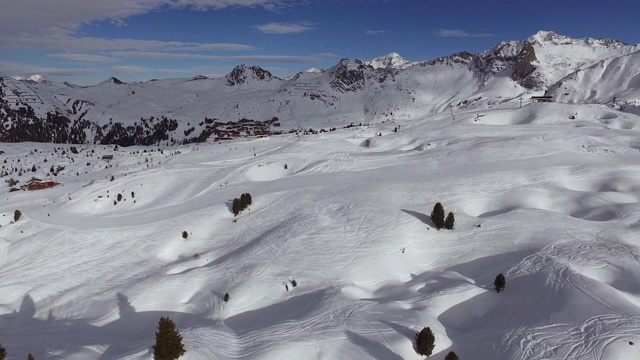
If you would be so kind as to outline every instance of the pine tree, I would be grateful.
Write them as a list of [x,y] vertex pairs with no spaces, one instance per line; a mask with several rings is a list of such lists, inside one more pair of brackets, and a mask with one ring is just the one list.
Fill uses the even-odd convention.
[[455,352],[451,351],[445,356],[445,360],[459,360],[459,358]]
[[433,333],[429,327],[424,327],[416,337],[416,342],[417,352],[422,355],[429,356],[431,355],[433,350],[435,346],[435,338]]
[[248,193],[243,193],[240,198],[240,201],[243,207],[243,209],[247,207],[249,205],[251,205],[252,201],[251,195]]
[[0,360],[5,360],[6,356],[7,356],[6,349],[4,347],[0,346]]
[[234,198],[232,206],[232,210],[234,214],[234,215],[238,215],[242,210],[241,200],[237,198]]
[[155,360],[173,360],[177,359],[185,353],[184,345],[182,342],[182,337],[176,329],[175,323],[171,319],[162,317],[161,318],[158,325],[158,330],[156,333],[156,343],[153,347],[153,355]]
[[444,219],[445,221],[444,209],[441,203],[439,202],[435,204],[431,214],[431,219],[435,226],[438,230],[444,227]]
[[454,228],[454,224],[455,220],[454,216],[452,212],[449,212],[444,222],[444,227],[449,230],[451,230]]
[[20,219],[22,214],[20,210],[15,210],[14,213],[14,222],[16,222]]
[[33,355],[29,353],[27,359],[28,360],[35,360],[35,357]]
[[223,300],[225,303],[229,301],[230,297],[228,293],[225,293],[223,299]]
[[497,275],[494,281],[495,290],[499,293],[500,291],[504,290],[504,289],[506,285],[506,280],[503,274],[501,273],[498,275]]

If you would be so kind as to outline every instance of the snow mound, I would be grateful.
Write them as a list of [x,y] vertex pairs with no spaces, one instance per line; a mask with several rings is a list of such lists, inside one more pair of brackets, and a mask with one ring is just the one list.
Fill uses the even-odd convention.
[[282,178],[292,174],[294,172],[289,168],[289,164],[279,161],[275,161],[271,162],[263,163],[253,165],[246,170],[244,174],[245,178],[251,181],[270,181]]

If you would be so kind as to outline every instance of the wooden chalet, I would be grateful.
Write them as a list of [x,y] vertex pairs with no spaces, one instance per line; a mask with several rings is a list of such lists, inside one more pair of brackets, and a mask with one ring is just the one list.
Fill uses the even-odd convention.
[[44,181],[40,179],[34,177],[25,184],[20,187],[20,189],[25,190],[32,191],[45,189],[55,187],[53,186],[59,185],[59,183],[52,181]]

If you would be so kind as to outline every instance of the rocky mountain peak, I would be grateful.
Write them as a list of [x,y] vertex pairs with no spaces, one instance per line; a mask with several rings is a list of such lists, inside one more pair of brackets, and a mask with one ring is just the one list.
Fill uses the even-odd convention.
[[231,86],[239,85],[251,82],[258,81],[270,80],[274,78],[270,72],[261,68],[257,66],[248,66],[243,64],[236,67],[226,76],[228,85]]
[[467,66],[470,62],[478,60],[478,55],[468,52],[464,51],[463,52],[459,52],[452,55],[442,57],[432,60],[427,61],[422,63],[422,66],[429,65],[445,64],[452,67],[457,65],[462,66]]
[[357,59],[342,59],[337,65],[330,69],[332,79],[329,85],[335,90],[341,92],[346,92],[359,90],[363,90],[366,82],[365,69],[372,69],[372,67]]
[[121,85],[125,83],[114,77],[112,77],[106,80],[99,84],[112,84]]
[[527,39],[527,41],[537,46],[552,45],[571,45],[598,46],[617,48],[627,46],[629,45],[619,40],[604,38],[599,39],[593,38],[582,38],[578,39],[567,36],[561,35],[551,31],[540,31]]
[[381,68],[390,69],[403,69],[410,66],[414,65],[414,63],[407,60],[398,54],[393,52],[385,56],[375,58],[365,63],[366,64],[371,66],[375,69]]
[[533,44],[539,45],[550,44],[560,45],[561,44],[571,44],[573,39],[567,36],[561,35],[551,31],[538,31],[537,33],[529,37],[527,41]]
[[530,42],[525,41],[524,45],[519,53],[516,57],[513,72],[510,78],[515,81],[520,81],[522,85],[526,88],[532,88],[536,85],[534,81],[521,81],[529,76],[537,68],[533,63],[537,60],[534,48]]

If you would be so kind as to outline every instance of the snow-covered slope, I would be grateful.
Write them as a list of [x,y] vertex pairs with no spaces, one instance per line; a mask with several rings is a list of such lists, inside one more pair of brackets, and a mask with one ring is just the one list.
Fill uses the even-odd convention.
[[[634,359],[640,344],[640,170],[640,117],[596,105],[506,103],[500,110],[454,110],[455,122],[449,113],[345,129],[309,136],[287,135],[165,148],[61,145],[36,143],[0,144],[6,180],[18,180],[16,188],[34,177],[61,183],[47,190],[9,192],[9,183],[1,182],[0,223],[0,343],[14,360],[31,353],[39,360],[149,360],[159,317],[174,319],[188,350],[182,360],[236,359],[261,360],[292,359],[424,359],[414,351],[415,334],[428,325],[435,334],[434,360],[454,350],[461,359],[529,360],[534,359]],[[437,201],[455,215],[455,230],[437,230],[428,216]],[[231,212],[231,200],[248,191],[254,202],[236,218]],[[499,272],[506,276],[506,290],[496,294],[492,283]],[[144,86],[167,86],[169,82],[157,81]],[[212,83],[204,79],[194,81],[204,87]],[[114,157],[108,163],[100,158],[109,153]],[[14,210],[21,210],[22,216],[14,222]]]
[[532,76],[546,89],[560,79],[579,69],[586,68],[599,61],[629,54],[640,50],[640,45],[628,45],[616,40],[587,38],[575,39],[548,31],[540,31],[527,40],[534,48],[537,61],[533,64],[537,67]]
[[548,93],[561,102],[578,103],[601,103],[610,105],[628,112],[640,113],[640,51],[628,55],[607,59],[575,72],[567,76],[551,87]]

